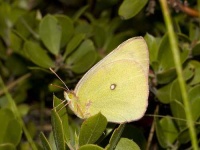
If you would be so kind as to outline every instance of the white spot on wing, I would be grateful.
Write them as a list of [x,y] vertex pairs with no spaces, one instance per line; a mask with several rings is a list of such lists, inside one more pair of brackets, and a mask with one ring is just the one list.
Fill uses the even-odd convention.
[[111,90],[114,90],[115,89],[117,85],[115,84],[111,84],[110,87]]

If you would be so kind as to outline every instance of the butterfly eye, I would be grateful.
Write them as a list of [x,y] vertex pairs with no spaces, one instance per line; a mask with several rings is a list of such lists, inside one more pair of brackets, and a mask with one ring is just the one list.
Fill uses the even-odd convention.
[[110,89],[113,90],[115,89],[117,85],[115,84],[111,84]]

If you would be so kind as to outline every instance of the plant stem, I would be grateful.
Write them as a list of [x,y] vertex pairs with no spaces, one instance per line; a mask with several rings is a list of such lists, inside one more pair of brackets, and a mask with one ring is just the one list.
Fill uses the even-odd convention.
[[22,119],[20,114],[15,103],[13,99],[9,93],[7,89],[4,84],[2,79],[0,75],[0,85],[3,89],[6,96],[10,104],[11,109],[15,115],[15,116],[18,120],[22,127],[25,135],[32,149],[33,150],[37,150],[37,148],[32,139],[23,121],[23,119]]
[[179,50],[175,33],[173,28],[171,19],[169,11],[166,0],[160,0],[161,5],[165,22],[169,35],[169,39],[173,55],[175,64],[176,70],[178,76],[178,80],[180,87],[181,92],[183,100],[183,103],[185,107],[185,113],[187,121],[188,127],[189,127],[189,131],[191,139],[193,150],[198,150],[198,147],[196,134],[194,126],[194,122],[193,122],[191,110],[189,101],[188,96],[186,89],[186,85],[184,80],[183,75],[182,67],[180,59]]

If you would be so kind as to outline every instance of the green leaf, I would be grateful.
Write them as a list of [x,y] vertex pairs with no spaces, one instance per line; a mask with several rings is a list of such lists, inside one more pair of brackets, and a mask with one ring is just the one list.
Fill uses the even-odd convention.
[[82,7],[75,13],[75,15],[73,16],[73,20],[75,23],[84,12],[85,14],[85,12],[89,7],[89,5],[87,5]]
[[106,147],[106,150],[114,150],[117,145],[119,141],[125,126],[125,124],[120,124],[118,128],[116,129],[115,130],[112,135],[109,141],[109,143]]
[[48,139],[50,146],[52,149],[53,150],[57,150],[57,149],[54,138],[53,131],[52,132],[51,131]]
[[177,138],[179,133],[178,129],[177,129],[175,124],[172,119],[167,116],[163,118],[159,121],[158,119],[155,119],[156,127],[156,134],[159,142],[162,147],[165,148],[172,146],[175,141]]
[[17,7],[12,7],[12,5],[7,2],[1,2],[0,9],[0,25],[1,23],[0,34],[1,38],[4,40],[5,44],[9,47],[10,43],[10,33],[14,24],[15,24],[16,20],[26,13],[27,12],[23,9],[21,9]]
[[66,50],[63,57],[64,59],[76,49],[84,39],[85,38],[85,34],[76,34],[69,42],[66,48]]
[[11,5],[10,5],[7,3],[2,3],[0,6],[0,22],[1,26],[0,31],[0,35],[4,42],[7,43],[8,46],[9,41],[9,37],[8,35],[10,34],[6,34],[10,32],[10,29],[7,22],[10,22],[9,15],[11,11]]
[[105,150],[103,148],[98,146],[99,145],[90,144],[85,145],[81,146],[78,150]]
[[[10,108],[11,107],[9,101],[8,101],[6,96],[1,96],[0,99],[0,107],[3,108]],[[0,136],[1,134],[1,129],[0,131]]]
[[189,37],[191,41],[194,41],[199,39],[200,34],[198,33],[200,33],[200,29],[199,28],[196,24],[197,23],[195,23],[191,21],[190,23],[189,21]]
[[[27,70],[27,65],[23,59],[17,55],[12,55],[8,57],[6,62],[5,63],[6,67],[10,70],[10,74],[11,73],[14,75],[21,76],[19,75],[23,75],[27,72],[28,68]],[[16,67],[13,67],[14,66]]]
[[187,63],[185,68],[183,70],[183,75],[185,80],[187,81],[191,79],[194,75],[194,68],[192,64],[191,63]]
[[54,16],[50,15],[46,15],[42,20],[40,23],[39,30],[39,34],[41,38],[42,41],[47,48],[52,54],[57,55],[58,55],[60,47],[61,37],[62,33],[61,32],[61,27],[59,25],[57,20]]
[[165,104],[166,104],[170,103],[171,99],[169,98],[171,98],[170,94],[172,83],[170,84],[168,84],[160,88],[156,91],[156,96],[159,100],[161,102]]
[[189,98],[190,102],[191,110],[193,118],[194,123],[196,120],[197,122],[197,120],[200,116],[200,108],[199,110],[200,102],[200,91],[199,93],[200,89],[200,85],[198,85],[196,86],[191,88],[188,93]]
[[30,109],[30,105],[23,103],[17,106],[19,112],[22,117],[26,116],[28,113]]
[[52,150],[52,149],[48,141],[43,133],[41,131],[40,135],[40,139],[42,143],[43,147],[44,150]]
[[[104,143],[105,140],[108,140],[107,137],[111,135],[114,130],[116,126],[116,124],[112,123],[108,123],[106,128],[101,136],[96,143],[98,144],[99,143]],[[105,142],[107,143],[108,141]]]
[[133,141],[139,146],[142,150],[146,148],[147,143],[146,138],[144,134],[143,130],[138,130],[138,126],[134,126],[130,124],[126,124],[126,125],[121,137],[125,137],[132,140]]
[[18,145],[21,139],[22,133],[22,128],[18,120],[17,119],[16,120],[12,111],[8,109],[1,109],[0,112],[0,120],[1,124],[0,137],[0,144],[3,143],[10,143],[16,146]]
[[171,81],[172,81],[177,77],[175,68],[170,68],[170,69],[160,72],[157,74],[157,82],[160,84],[165,84],[170,82]]
[[102,48],[104,44],[107,37],[107,32],[104,26],[103,26],[96,24],[97,25],[93,25],[94,35],[95,46],[96,44],[98,48]]
[[200,54],[200,42],[196,43],[196,44],[192,49],[192,55],[195,56],[199,56]]
[[79,21],[81,22],[78,22],[78,24],[75,29],[75,34],[84,34],[87,36],[85,37],[90,37],[93,33],[93,29],[92,25],[87,22],[83,21]]
[[[6,48],[5,45],[4,46],[3,41],[0,41],[0,53],[1,53],[0,57],[2,60],[7,58],[7,49],[6,51],[7,46]],[[4,70],[3,67],[2,68],[1,66],[2,70]],[[3,71],[2,74],[3,76]]]
[[180,59],[182,64],[187,60],[190,54],[190,49],[181,49],[180,54]]
[[[176,100],[174,102],[173,100],[170,104],[170,108],[172,113],[175,118],[183,119],[185,120],[186,119],[184,107],[182,103]],[[187,126],[187,125],[185,121],[179,120],[177,119],[176,122],[178,124],[178,128],[181,130],[186,128]]]
[[[182,96],[180,88],[180,86],[177,79],[176,79],[171,83],[172,85],[171,84],[170,96],[170,100],[176,100],[182,102]],[[183,71],[184,78],[186,81],[192,77],[193,75],[193,68],[192,70],[190,65],[187,65],[185,69]]]
[[147,43],[148,48],[149,52],[150,64],[152,65],[154,64],[152,63],[157,61],[158,53],[160,42],[160,38],[156,38],[151,35],[147,33],[144,38]]
[[67,64],[72,70],[73,71],[76,73],[82,73],[88,70],[95,62],[97,57],[97,52],[96,54],[95,48],[92,41],[90,40],[86,40],[81,43],[81,44],[77,49],[67,60]]
[[192,60],[191,59],[190,63],[193,67],[194,75],[192,79],[191,79],[189,83],[192,87],[193,86],[200,83],[200,63],[198,61]]
[[169,37],[168,34],[165,34],[162,39],[160,44],[158,54],[159,68],[158,73],[163,72],[171,68],[174,68],[174,63],[173,56],[170,45],[169,41]]
[[64,131],[63,127],[62,122],[58,114],[54,108],[52,111],[51,119],[52,123],[52,125],[53,133],[55,142],[57,149],[61,150],[65,150],[65,146],[64,135]]
[[182,102],[182,96],[179,83],[177,79],[173,81],[172,84],[170,94],[170,100],[172,101],[176,100]]
[[37,39],[39,39],[38,30],[39,20],[37,18],[38,12],[34,11],[30,11],[32,12],[29,12],[19,18],[15,24],[16,33],[23,39],[25,40],[32,36]]
[[162,148],[167,148],[168,145],[165,139],[165,136],[161,125],[158,119],[158,118],[155,117],[154,120],[156,132],[156,134],[158,141]]
[[170,146],[170,145],[174,145],[173,144],[177,138],[179,133],[178,129],[177,129],[175,124],[172,119],[167,116],[165,117],[163,117],[160,121],[160,125],[164,134],[165,138],[165,142]]
[[9,143],[3,143],[5,144],[0,144],[0,150],[16,150],[16,148],[13,144]]
[[37,44],[33,42],[29,41],[27,41],[26,43],[25,41],[24,47],[24,51],[28,58],[34,63],[41,67],[46,68],[54,67],[54,64],[50,57],[49,57],[44,49]]
[[65,140],[69,146],[70,144],[71,139],[70,134],[70,127],[68,121],[68,117],[67,112],[65,107],[65,103],[61,103],[64,102],[59,99],[54,95],[53,100],[54,105],[53,103],[53,105],[57,112],[62,122],[62,126],[64,127],[63,130],[64,130],[63,134],[64,133]]
[[[155,71],[157,75],[158,83],[163,84],[167,83],[171,81],[176,77],[176,73],[175,69],[173,56],[169,42],[169,38],[167,32],[162,39],[159,47],[158,56],[158,68],[157,70],[153,70]],[[186,49],[181,51],[180,52],[181,63],[185,62],[188,57],[189,53],[189,50]]]
[[10,48],[15,52],[21,55],[23,55],[23,50],[22,52],[23,44],[23,39],[19,37],[16,33],[12,32],[10,33],[11,43]]
[[61,26],[62,30],[61,43],[60,42],[61,48],[65,46],[71,38],[74,33],[74,28],[72,20],[68,17],[64,15],[57,15],[55,16]]
[[87,144],[92,144],[96,142],[102,134],[105,129],[106,129],[107,123],[107,119],[100,113],[99,113],[95,115],[91,117],[90,117],[86,120],[85,120],[81,126],[79,138],[79,145],[81,146]]
[[129,139],[125,138],[121,138],[116,147],[115,150],[140,150],[140,147],[133,141]]
[[18,145],[21,139],[22,133],[22,128],[18,120],[16,119],[12,119],[14,120],[10,120],[7,126],[6,133],[6,134],[3,141],[5,142],[3,143],[12,143],[16,146]]
[[[190,141],[191,141],[190,135],[188,127],[184,128],[179,134],[178,140],[181,144],[185,144],[189,142]],[[196,133],[198,134],[197,131]]]
[[148,0],[124,0],[121,5],[118,11],[118,14],[124,19],[129,19],[133,17],[139,13],[143,7],[147,4]]
[[[157,75],[158,82],[161,84],[168,83],[170,83],[168,82],[173,83],[171,82],[169,82],[176,78],[176,75],[175,68],[170,68],[172,69],[168,69],[168,70],[158,74]],[[190,79],[191,79],[194,74],[193,67],[191,64],[187,64],[183,71],[183,74],[186,81]],[[163,100],[164,104],[166,101],[167,103],[171,100],[167,98],[169,97],[162,97],[165,95],[161,96],[161,94],[160,97],[161,101],[163,98],[164,102]],[[167,89],[162,89],[165,90]],[[162,93],[158,93],[160,94]],[[180,91],[179,92],[180,94]],[[176,93],[175,94],[176,96]]]

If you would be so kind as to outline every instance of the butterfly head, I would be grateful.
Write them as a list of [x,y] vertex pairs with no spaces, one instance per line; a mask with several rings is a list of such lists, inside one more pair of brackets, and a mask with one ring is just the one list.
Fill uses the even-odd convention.
[[67,101],[69,102],[73,101],[72,102],[77,100],[77,98],[74,92],[72,91],[64,91],[64,96]]

